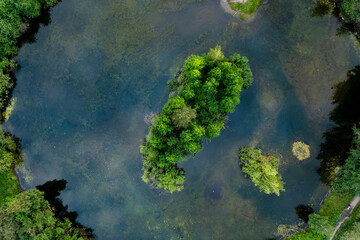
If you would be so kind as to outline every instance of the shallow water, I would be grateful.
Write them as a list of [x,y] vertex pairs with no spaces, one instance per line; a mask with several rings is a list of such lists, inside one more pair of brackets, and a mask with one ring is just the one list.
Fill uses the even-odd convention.
[[[36,43],[23,46],[17,59],[22,68],[16,72],[17,86],[14,92],[17,102],[10,119],[3,127],[22,139],[24,163],[20,170],[23,187],[30,188],[53,179],[67,179],[68,187],[61,196],[71,210],[78,211],[80,223],[93,228],[99,239],[263,239],[274,235],[278,224],[296,222],[295,207],[299,204],[313,204],[316,208],[326,192],[326,188],[320,181],[316,170],[319,166],[317,156],[322,133],[331,126],[328,117],[332,87],[335,83],[346,80],[346,71],[359,63],[360,53],[349,36],[336,36],[337,20],[331,17],[313,18],[310,14],[312,0],[300,1],[270,0],[265,2],[252,23],[244,23],[223,11],[219,1],[202,0],[155,1],[105,0],[63,0],[52,11],[52,23],[39,29]],[[250,89],[242,92],[241,103],[230,117],[221,136],[206,144],[196,157],[181,164],[186,172],[185,190],[172,195],[154,190],[141,181],[141,157],[138,149],[148,127],[144,121],[145,113],[160,111],[168,96],[166,82],[184,62],[188,55],[204,53],[219,43],[227,56],[235,52],[248,57],[254,74],[254,84]],[[256,146],[280,158],[280,171],[286,184],[286,192],[279,197],[260,193],[240,170],[236,153],[240,145]],[[295,141],[303,141],[311,146],[311,158],[301,162],[291,155],[291,144]]]

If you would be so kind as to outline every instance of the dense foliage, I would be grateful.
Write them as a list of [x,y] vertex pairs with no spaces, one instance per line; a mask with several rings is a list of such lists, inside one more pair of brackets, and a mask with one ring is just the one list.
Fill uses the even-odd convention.
[[7,171],[17,166],[21,161],[20,147],[19,140],[8,133],[3,132],[5,131],[0,131],[0,173],[6,172]]
[[360,222],[358,222],[354,224],[351,230],[345,233],[341,239],[344,240],[358,240],[360,235]]
[[250,178],[259,189],[267,194],[274,193],[279,196],[281,191],[285,191],[284,187],[284,183],[281,177],[278,173],[279,161],[275,156],[262,154],[261,150],[253,148],[247,147],[240,147],[239,152],[239,157],[242,171]]
[[201,56],[197,56],[193,55],[187,59],[183,68],[174,79],[170,80],[168,84],[171,92],[168,101],[163,108],[161,113],[153,120],[154,124],[149,129],[145,144],[141,148],[141,153],[143,153],[143,180],[148,183],[171,192],[179,191],[183,188],[184,178],[184,173],[183,169],[179,169],[176,164],[189,156],[193,156],[202,149],[202,142],[205,137],[210,141],[215,137],[219,136],[221,131],[224,127],[224,122],[227,118],[227,114],[234,111],[236,106],[240,102],[239,98],[242,87],[249,87],[252,82],[252,74],[248,64],[248,59],[237,54],[235,54],[228,59],[222,53],[220,47],[216,47],[215,49],[211,49],[208,54]]
[[39,16],[42,8],[52,6],[58,2],[58,0],[0,0],[0,110],[4,110],[9,100],[12,88],[15,85],[8,74],[8,69],[14,68],[16,64],[11,58],[17,54],[18,50],[18,39],[26,30],[29,26],[29,19]]
[[336,178],[332,183],[332,187],[335,192],[343,193],[349,191],[355,194],[360,195],[360,128],[354,128],[354,147],[350,151],[350,155],[346,161],[345,165],[340,169]]
[[341,2],[341,6],[344,12],[345,21],[349,21],[347,22],[353,21],[357,23],[360,23],[360,1],[358,0],[342,0]]
[[50,206],[49,202],[44,199],[44,193],[43,193],[36,189],[31,189],[33,190],[25,191],[17,195],[13,201],[7,206],[0,207],[0,239],[8,240],[19,239],[37,239],[39,240],[52,239],[56,240],[61,239],[67,240],[80,239],[84,239],[77,236],[79,235],[78,230],[72,227],[71,223],[68,219],[63,222],[57,220],[54,215]]
[[299,233],[285,239],[292,240],[323,240],[325,239],[324,235],[321,235],[312,231],[308,231],[304,233]]
[[308,220],[309,228],[315,233],[325,236],[330,236],[332,233],[334,229],[334,225],[329,221],[329,217],[327,216],[322,216],[318,214],[314,213],[310,215],[309,216],[309,222]]

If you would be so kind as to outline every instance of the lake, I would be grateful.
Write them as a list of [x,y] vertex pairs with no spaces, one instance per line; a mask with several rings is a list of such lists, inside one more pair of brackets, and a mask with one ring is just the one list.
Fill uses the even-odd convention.
[[[251,240],[275,237],[278,224],[293,224],[298,222],[294,207],[300,204],[310,204],[316,209],[328,191],[317,173],[320,161],[316,159],[322,140],[322,134],[332,126],[328,115],[332,108],[331,101],[333,84],[346,80],[346,72],[360,62],[360,50],[349,35],[336,36],[336,30],[340,25],[334,17],[315,18],[311,16],[312,1],[265,0],[253,20],[245,23],[223,11],[218,0],[63,0],[51,11],[51,24],[40,28],[35,43],[23,45],[16,59],[21,66],[16,72],[17,84],[13,95],[17,101],[10,119],[2,127],[22,139],[24,163],[18,170],[23,188],[29,189],[53,179],[67,179],[68,185],[61,197],[69,209],[79,213],[78,221],[92,228],[99,239],[228,239]],[[167,82],[183,64],[189,55],[204,53],[220,44],[226,56],[236,53],[248,57],[254,76],[254,84],[247,90],[243,90],[240,103],[234,113],[230,114],[220,137],[204,144],[204,149],[194,157],[180,164],[186,171],[185,190],[172,194],[153,189],[142,181],[142,162],[139,147],[148,130],[144,118],[147,113],[159,112],[168,99]],[[262,194],[241,172],[237,155],[238,146],[254,146],[278,157],[286,191],[279,196]],[[291,148],[293,141],[302,141],[311,146],[311,157],[301,162],[292,155]]]

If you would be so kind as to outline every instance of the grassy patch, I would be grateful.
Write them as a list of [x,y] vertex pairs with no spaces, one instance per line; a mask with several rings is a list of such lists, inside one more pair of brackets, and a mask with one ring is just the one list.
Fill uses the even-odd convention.
[[330,221],[335,225],[336,225],[339,219],[341,214],[344,210],[350,203],[354,196],[355,195],[349,194],[338,194],[332,193],[325,201],[323,205],[319,211],[319,215],[326,216],[328,216]]
[[261,0],[249,0],[245,3],[231,3],[230,0],[228,0],[229,3],[231,8],[235,11],[239,13],[239,17],[243,20],[248,20],[256,11],[260,6],[261,4]]

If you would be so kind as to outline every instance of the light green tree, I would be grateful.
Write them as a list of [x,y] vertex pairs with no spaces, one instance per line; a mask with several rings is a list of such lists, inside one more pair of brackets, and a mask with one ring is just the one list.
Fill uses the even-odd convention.
[[334,226],[330,223],[329,218],[328,216],[322,216],[318,214],[314,213],[309,215],[309,223],[308,221],[309,226],[312,231],[321,235],[328,236],[330,236],[332,233],[334,229]]
[[353,226],[350,231],[345,232],[345,233],[342,237],[341,239],[344,240],[358,240],[360,236],[360,222],[356,222]]
[[173,114],[171,115],[171,119],[174,124],[175,128],[180,129],[187,128],[189,124],[192,120],[196,118],[196,110],[194,109],[192,109],[184,104],[181,108],[174,110]]
[[281,177],[278,173],[278,160],[275,156],[262,154],[261,150],[253,148],[247,147],[240,147],[239,152],[240,165],[242,170],[254,183],[259,189],[267,194],[273,193],[279,196],[281,191],[285,191],[284,187],[284,183]]

